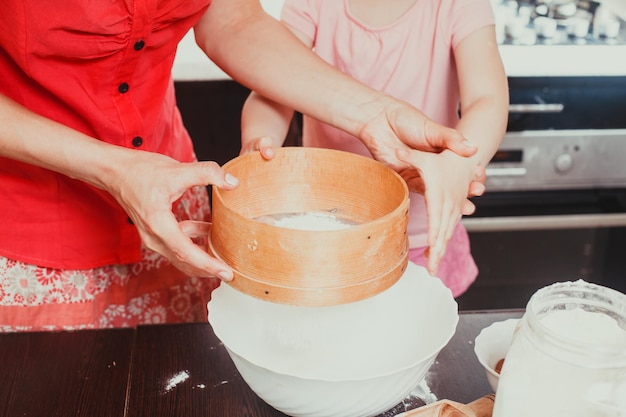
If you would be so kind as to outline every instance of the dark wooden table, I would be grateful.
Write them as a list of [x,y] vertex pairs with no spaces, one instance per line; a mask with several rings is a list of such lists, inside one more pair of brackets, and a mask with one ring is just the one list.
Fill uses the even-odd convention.
[[[242,379],[208,322],[189,324],[140,326],[136,329],[116,329],[64,332],[0,334],[0,417],[32,417],[144,417],[285,417],[257,397]],[[442,350],[426,376],[425,383],[433,398],[446,399],[467,403],[491,392],[484,373],[474,354],[473,343],[480,330],[493,322],[521,316],[523,311],[494,311],[461,312],[456,334],[447,346]],[[419,396],[410,395],[405,401],[381,416],[390,417],[425,404]]]

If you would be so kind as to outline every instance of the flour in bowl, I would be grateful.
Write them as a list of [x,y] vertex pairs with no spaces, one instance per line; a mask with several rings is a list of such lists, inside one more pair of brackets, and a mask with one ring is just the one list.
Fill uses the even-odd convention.
[[346,229],[356,224],[356,223],[343,219],[337,217],[331,213],[321,212],[307,212],[305,213],[288,213],[263,216],[255,218],[255,220],[268,224],[280,227],[301,230],[318,231],[341,230]]

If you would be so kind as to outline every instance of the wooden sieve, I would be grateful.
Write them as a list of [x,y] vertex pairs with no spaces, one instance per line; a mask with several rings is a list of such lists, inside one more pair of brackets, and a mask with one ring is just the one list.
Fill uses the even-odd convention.
[[[265,160],[256,152],[237,157],[225,164],[223,169],[239,178],[240,185],[232,191],[213,188],[212,209],[213,224],[210,235],[209,251],[234,269],[234,278],[229,284],[241,291],[258,298],[277,303],[308,306],[326,306],[353,302],[378,294],[393,285],[405,271],[408,260],[407,222],[409,201],[407,184],[396,172],[373,159],[342,151],[318,148],[287,147],[277,149],[273,160]],[[297,230],[265,223],[255,219],[285,213],[327,213],[356,225],[340,230]]]

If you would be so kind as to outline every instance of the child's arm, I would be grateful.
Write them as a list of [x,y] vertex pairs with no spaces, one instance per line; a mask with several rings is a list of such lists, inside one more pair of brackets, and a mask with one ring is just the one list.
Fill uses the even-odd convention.
[[478,30],[470,35],[459,44],[455,51],[461,99],[461,119],[455,128],[472,141],[478,146],[479,150],[471,159],[480,166],[486,166],[498,148],[503,138],[507,126],[509,97],[507,79],[499,53],[493,26],[489,26]]
[[241,122],[241,149],[240,154],[244,154],[255,151],[260,151],[262,155],[265,159],[271,159],[274,154],[273,149],[282,146],[285,140],[294,111],[285,106],[281,105],[266,98],[254,92],[252,92],[246,100],[242,109]]
[[[292,119],[294,114],[294,110],[288,107],[271,100],[253,91],[244,104],[242,111],[241,121],[242,145],[240,154],[243,154],[254,151],[260,151],[265,159],[271,159],[273,156],[273,147],[279,147],[283,145],[285,139]],[[284,25],[308,48],[313,48],[313,40],[309,38],[300,31],[288,25]]]
[[[457,125],[456,129],[478,147],[478,152],[469,158],[460,157],[449,151],[445,151],[439,154],[398,153],[398,158],[418,168],[419,173],[414,175],[413,181],[422,184],[426,201],[428,217],[429,271],[435,274],[440,259],[461,215],[471,214],[474,208],[467,196],[482,194],[484,188],[478,187],[475,181],[496,151],[503,138],[506,128],[508,113],[508,89],[506,76],[499,54],[493,25],[476,31],[463,40],[454,51],[459,80],[461,100],[461,118]],[[418,184],[411,188],[419,188]]]

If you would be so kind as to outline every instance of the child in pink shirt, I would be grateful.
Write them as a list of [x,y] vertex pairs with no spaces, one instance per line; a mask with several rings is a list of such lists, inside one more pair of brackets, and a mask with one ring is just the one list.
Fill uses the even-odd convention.
[[[488,0],[285,0],[281,20],[302,41],[328,63],[373,88],[387,93],[412,104],[438,123],[455,128],[480,149],[472,158],[463,158],[446,151],[436,154],[411,156],[399,150],[397,158],[424,169],[402,174],[412,190],[409,221],[408,230],[411,261],[427,267],[451,289],[455,297],[463,293],[477,276],[477,268],[471,255],[467,232],[459,221],[462,214],[471,214],[474,208],[466,199],[467,195],[482,193],[482,184],[476,184],[477,167],[484,167],[496,151],[505,131],[508,99],[506,78],[498,52],[492,10]],[[272,147],[283,144],[293,111],[268,100],[253,91],[244,107],[242,117],[242,153],[259,150],[268,158],[272,158]],[[305,115],[303,127],[303,145],[337,149],[372,156],[367,147],[357,138]],[[444,251],[427,237],[435,232],[429,229],[447,226],[429,223],[429,199],[443,198],[444,203],[440,215],[452,219],[444,244],[447,249],[441,259],[430,254]],[[421,177],[436,177],[437,189],[424,189]]]

